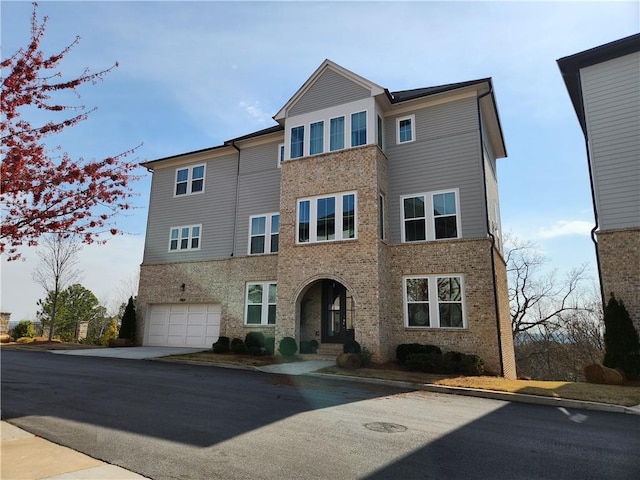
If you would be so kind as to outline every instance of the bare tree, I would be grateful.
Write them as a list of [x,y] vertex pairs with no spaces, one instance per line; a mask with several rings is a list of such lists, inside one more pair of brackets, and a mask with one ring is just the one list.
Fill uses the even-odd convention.
[[78,254],[82,248],[80,240],[76,237],[62,234],[52,234],[44,237],[40,247],[37,252],[40,262],[32,274],[33,280],[44,288],[47,294],[51,296],[52,305],[50,314],[48,339],[52,340],[56,318],[59,296],[66,287],[80,279],[80,272],[77,268],[78,260]]
[[528,241],[524,242],[510,235],[505,236],[505,256],[509,285],[509,291],[510,311],[513,337],[517,337],[520,333],[548,326],[561,320],[561,315],[582,310],[586,307],[580,305],[579,298],[579,288],[587,278],[587,268],[585,264],[573,269],[567,273],[562,281],[558,282],[555,270],[545,273],[544,268],[549,261],[539,251],[535,243]]

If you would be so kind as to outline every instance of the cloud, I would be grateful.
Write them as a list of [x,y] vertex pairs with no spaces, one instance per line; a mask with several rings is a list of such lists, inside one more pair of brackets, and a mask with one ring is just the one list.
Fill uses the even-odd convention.
[[270,121],[272,117],[270,114],[263,111],[260,106],[260,102],[255,102],[251,103],[244,101],[239,102],[239,107],[245,111],[251,119],[257,120],[262,123],[265,122]]
[[548,239],[573,235],[588,235],[593,227],[593,223],[579,220],[567,221],[562,220],[554,223],[552,226],[544,227],[538,230],[537,235],[539,238]]

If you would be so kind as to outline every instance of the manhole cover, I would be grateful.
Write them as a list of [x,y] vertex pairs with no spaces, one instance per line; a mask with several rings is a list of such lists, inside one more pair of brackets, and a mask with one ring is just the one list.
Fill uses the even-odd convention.
[[378,432],[385,433],[397,433],[406,431],[407,427],[397,424],[382,422],[375,422],[369,423],[364,425],[367,429]]

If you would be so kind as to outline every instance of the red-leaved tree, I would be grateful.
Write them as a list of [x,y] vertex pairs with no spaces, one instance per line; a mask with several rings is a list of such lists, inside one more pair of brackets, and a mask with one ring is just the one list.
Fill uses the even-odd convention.
[[[60,70],[59,63],[79,41],[79,37],[56,55],[45,55],[40,47],[48,17],[39,21],[35,2],[31,23],[31,38],[29,44],[1,62],[3,74],[0,105],[0,152],[2,156],[0,194],[2,221],[0,228],[0,253],[5,253],[9,261],[20,257],[19,246],[36,246],[41,235],[52,232],[79,236],[86,243],[93,243],[103,233],[119,234],[113,222],[114,216],[130,207],[128,202],[133,194],[130,184],[138,178],[134,172],[138,165],[125,160],[135,149],[99,160],[73,159],[59,147],[52,148],[44,140],[85,120],[94,109],[86,111],[84,106],[65,105],[51,98],[55,94],[73,93],[78,97],[77,87],[86,83],[95,84],[118,65],[96,72],[85,69],[77,78],[67,79]],[[36,109],[48,111],[55,120],[38,125],[25,117]]]

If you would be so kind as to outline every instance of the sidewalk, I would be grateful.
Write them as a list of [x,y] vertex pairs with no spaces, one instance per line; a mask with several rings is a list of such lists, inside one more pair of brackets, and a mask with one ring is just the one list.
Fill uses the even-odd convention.
[[5,421],[0,422],[1,457],[0,478],[4,480],[119,480],[142,479],[147,478],[114,465],[109,464],[35,436]]

